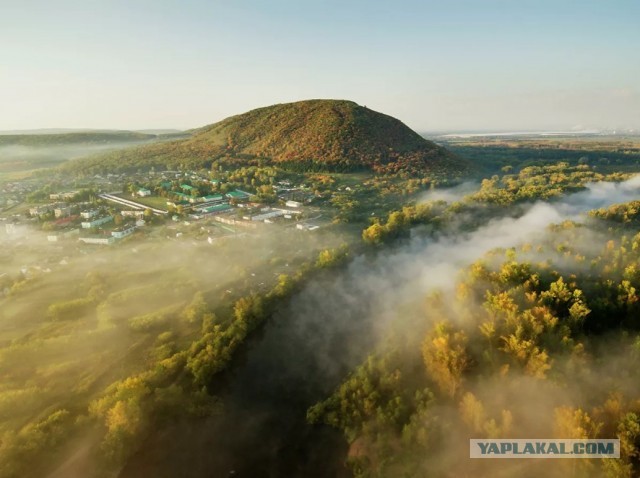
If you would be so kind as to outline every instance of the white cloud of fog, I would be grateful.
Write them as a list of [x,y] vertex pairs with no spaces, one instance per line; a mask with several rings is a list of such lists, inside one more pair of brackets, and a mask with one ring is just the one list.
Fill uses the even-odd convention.
[[[640,198],[640,176],[622,183],[597,183],[588,185],[586,190],[552,203],[538,202],[529,206],[519,218],[497,218],[469,234],[448,234],[434,240],[416,237],[408,244],[392,252],[384,252],[373,258],[363,256],[355,259],[343,273],[313,282],[295,297],[288,309],[268,328],[263,342],[249,362],[260,364],[276,360],[277,367],[262,369],[268,383],[269,374],[279,377],[314,377],[316,389],[325,390],[324,399],[338,379],[364,359],[377,345],[385,344],[395,332],[421,340],[429,323],[429,312],[424,310],[423,299],[436,289],[447,291],[454,286],[459,271],[491,249],[502,247],[510,247],[544,238],[547,226],[568,219],[581,220],[589,209]],[[593,395],[615,389],[618,383],[605,380],[607,374],[594,367],[570,387],[559,388],[552,382],[546,382],[543,386],[526,377],[519,377],[516,372],[506,384],[500,379],[501,394],[495,394],[495,382],[470,383],[469,387],[484,401],[490,412],[498,415],[505,402],[518,418],[518,433],[546,433],[555,406],[580,402],[577,398],[589,392]],[[440,411],[445,421],[451,420],[450,435],[443,446],[446,452],[437,458],[444,471],[471,466],[465,459],[466,430],[456,428],[458,409],[444,405]],[[515,468],[504,469],[504,476],[537,476],[538,472],[530,470],[520,475],[514,462]],[[592,375],[598,377],[598,384],[590,383],[588,379]],[[585,242],[593,237],[585,230]]]
[[[478,258],[491,249],[515,246],[526,241],[531,241],[544,234],[545,229],[548,225],[561,222],[568,219],[580,221],[584,213],[592,209],[606,207],[610,205],[640,199],[640,175],[623,182],[600,182],[588,184],[585,190],[567,196],[560,201],[555,203],[537,202],[530,206],[524,214],[517,218],[506,217],[492,220],[472,233],[461,235],[447,235],[435,241],[424,242],[417,240],[407,248],[382,259],[388,263],[383,267],[389,272],[386,276],[413,276],[425,291],[434,287],[452,287],[458,270]],[[434,190],[434,195],[424,199],[440,199],[454,201],[461,198],[465,191],[474,191],[473,183],[465,183],[459,186],[445,190],[438,196]]]
[[[364,257],[356,258],[345,272],[320,286],[312,284],[303,293],[304,299],[299,300],[299,310],[292,312],[300,318],[296,328],[305,330],[311,323],[315,330],[334,327],[345,328],[344,322],[356,322],[349,325],[355,336],[366,337],[374,330],[374,335],[384,338],[390,324],[399,319],[399,311],[407,310],[408,304],[415,304],[436,288],[445,292],[452,289],[460,271],[492,249],[511,247],[541,239],[545,234],[547,226],[569,219],[579,221],[585,218],[584,213],[589,210],[640,198],[640,175],[627,181],[619,183],[590,183],[585,190],[568,196],[560,201],[552,203],[538,202],[531,205],[522,216],[516,218],[508,217],[494,219],[471,233],[447,234],[435,239],[414,238],[408,245],[389,253],[382,253],[372,260]],[[327,353],[321,357],[332,368],[338,368],[335,362],[341,360],[339,355]],[[312,339],[318,351],[328,351],[319,342],[324,339]]]
[[561,202],[565,205],[564,212],[576,214],[592,209],[604,207],[614,204],[640,199],[640,174],[620,183],[608,182],[598,182],[588,184],[586,190],[571,195]]
[[[223,398],[226,404],[225,419],[212,418],[197,428],[188,427],[188,450],[175,451],[170,443],[162,442],[168,460],[158,462],[158,466],[176,469],[183,463],[175,459],[178,455],[188,463],[213,455],[207,452],[214,446],[216,450],[215,458],[208,458],[207,470],[225,472],[232,468],[250,476],[255,469],[275,475],[323,476],[322,471],[338,469],[344,458],[339,447],[331,437],[305,425],[305,407],[327,397],[352,369],[380,344],[388,340],[391,331],[408,332],[421,341],[426,325],[423,299],[435,288],[449,289],[453,286],[459,270],[489,250],[498,247],[510,247],[543,235],[547,226],[575,216],[591,208],[637,197],[640,178],[635,178],[624,184],[590,184],[586,191],[572,195],[558,203],[533,203],[520,218],[498,218],[468,234],[448,234],[435,239],[413,238],[408,244],[390,252],[385,251],[373,257],[363,255],[355,258],[344,271],[322,274],[307,284],[283,309],[279,310],[233,372],[232,383]],[[549,417],[550,392],[527,379],[510,383],[505,400],[513,399],[512,409],[533,423],[540,416]],[[467,443],[460,430],[447,441],[447,456],[438,456],[443,465],[453,469],[461,465],[454,444]],[[554,393],[554,403],[562,403],[570,395],[549,385]],[[303,454],[292,459],[276,450],[294,449]],[[457,414],[455,407],[443,411],[444,418]],[[195,471],[185,476],[203,476]],[[180,443],[181,439],[173,437],[171,443]],[[536,404],[536,410],[531,410],[532,399]],[[498,407],[488,400],[487,406]],[[476,391],[482,397],[483,388]],[[529,426],[526,420],[519,425]]]
[[477,182],[469,181],[456,186],[448,188],[440,188],[427,191],[419,198],[418,202],[435,201],[445,201],[451,203],[459,200],[466,195],[471,193],[477,190],[479,186]]

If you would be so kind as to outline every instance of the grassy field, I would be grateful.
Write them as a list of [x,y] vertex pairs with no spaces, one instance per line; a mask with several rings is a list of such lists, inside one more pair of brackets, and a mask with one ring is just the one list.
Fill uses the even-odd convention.
[[167,210],[167,199],[163,197],[159,196],[136,197],[132,197],[128,194],[120,194],[119,197],[136,202],[140,203],[147,206],[163,210]]

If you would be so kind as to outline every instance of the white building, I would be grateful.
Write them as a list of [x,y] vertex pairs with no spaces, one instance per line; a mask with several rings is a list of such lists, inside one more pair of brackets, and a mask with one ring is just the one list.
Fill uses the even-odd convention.
[[285,214],[282,210],[273,210],[268,212],[254,216],[250,217],[252,221],[262,221],[270,223],[273,222],[269,220],[277,217],[282,216]]
[[54,210],[54,214],[56,218],[62,218],[67,217],[71,215],[71,207],[66,206],[62,206],[55,209]]
[[100,211],[96,210],[86,210],[81,212],[81,217],[85,219],[89,219],[98,215]]
[[123,210],[120,212],[123,217],[143,217],[144,215],[144,211],[140,210]]
[[76,228],[62,230],[54,232],[47,235],[47,240],[50,242],[56,242],[70,237],[79,235],[80,229]]
[[83,237],[79,238],[79,241],[89,244],[109,245],[114,243],[115,242],[115,238],[111,236],[105,236],[101,237]]
[[112,221],[114,219],[110,216],[104,216],[106,217],[97,218],[90,221],[85,221],[81,223],[82,228],[87,229],[94,228],[92,227],[97,227],[108,222]]
[[41,205],[39,206],[35,206],[29,209],[29,212],[31,216],[38,216],[47,213],[53,209],[53,205]]
[[50,196],[49,196],[51,200],[66,200],[75,198],[79,193],[79,191],[68,191],[70,192],[54,193],[50,194]]
[[119,230],[115,230],[111,233],[113,237],[117,239],[121,239],[130,235],[135,231],[135,226],[129,226],[122,228]]

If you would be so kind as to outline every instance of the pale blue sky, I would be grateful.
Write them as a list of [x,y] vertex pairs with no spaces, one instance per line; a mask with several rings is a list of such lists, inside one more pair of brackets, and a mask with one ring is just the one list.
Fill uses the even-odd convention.
[[256,107],[309,98],[345,98],[397,117],[418,130],[511,130],[640,127],[640,0],[487,0],[398,1],[212,0],[0,0],[0,129],[63,127],[117,128],[188,128],[204,125]]

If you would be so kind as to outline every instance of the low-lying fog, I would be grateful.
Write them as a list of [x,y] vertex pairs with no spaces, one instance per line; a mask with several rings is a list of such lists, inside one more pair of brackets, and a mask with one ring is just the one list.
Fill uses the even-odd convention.
[[[357,365],[386,338],[391,327],[410,327],[418,320],[425,320],[422,299],[437,288],[446,291],[452,287],[460,270],[489,250],[500,247],[511,247],[543,237],[547,226],[567,219],[584,220],[584,211],[640,198],[640,175],[622,183],[597,183],[588,185],[586,190],[552,203],[539,202],[529,205],[521,218],[496,218],[471,233],[459,234],[448,233],[436,239],[413,238],[406,246],[371,257],[356,257],[343,272],[314,279],[282,310],[268,324],[262,334],[254,339],[249,350],[236,361],[223,396],[228,412],[222,418],[214,417],[201,424],[184,424],[162,436],[154,437],[128,465],[121,476],[128,478],[144,473],[155,476],[172,476],[177,473],[186,477],[225,476],[234,470],[241,476],[334,476],[345,472],[342,464],[346,456],[346,444],[335,433],[304,425],[307,407],[327,396],[345,377],[347,372]],[[456,199],[472,185],[464,185],[458,190],[432,195],[431,199]],[[521,396],[516,389],[515,395],[524,402],[534,395]],[[522,387],[532,393],[529,385]]]

